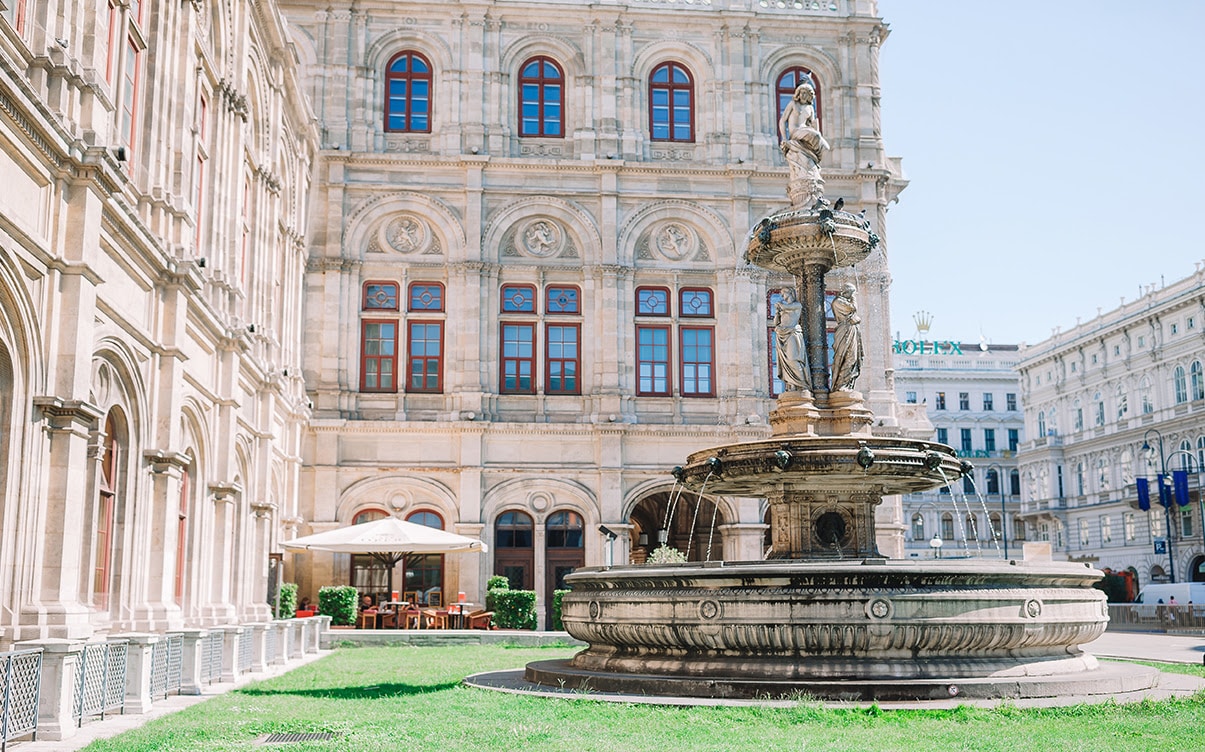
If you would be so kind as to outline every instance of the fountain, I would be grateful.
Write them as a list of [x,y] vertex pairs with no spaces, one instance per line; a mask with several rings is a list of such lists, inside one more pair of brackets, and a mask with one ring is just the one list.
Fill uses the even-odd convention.
[[790,166],[790,207],[765,218],[750,231],[745,252],[750,263],[794,277],[795,286],[784,290],[774,316],[779,355],[778,374],[787,387],[770,416],[771,438],[697,451],[673,475],[692,491],[768,498],[772,546],[765,561],[622,566],[579,570],[568,576],[561,614],[566,631],[589,646],[570,660],[529,663],[524,678],[533,684],[635,694],[695,697],[769,697],[800,693],[823,698],[888,700],[963,697],[1045,697],[1068,693],[1115,693],[1152,687],[1158,672],[1138,667],[1103,667],[1077,647],[1103,634],[1108,618],[1104,594],[1091,586],[1103,573],[1085,565],[1065,562],[973,559],[887,560],[876,549],[874,511],[884,496],[921,491],[952,483],[971,470],[947,445],[873,434],[874,417],[854,387],[862,366],[861,327],[853,285],[846,285],[831,306],[838,321],[830,366],[825,327],[825,276],[831,269],[855,266],[875,249],[878,239],[864,219],[824,199],[819,163],[826,144],[814,126],[809,87],[803,83],[782,122],[783,150]]

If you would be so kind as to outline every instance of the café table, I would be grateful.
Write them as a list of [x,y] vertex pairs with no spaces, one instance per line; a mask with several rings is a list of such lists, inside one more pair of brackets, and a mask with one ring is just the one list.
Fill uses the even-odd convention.
[[[479,608],[480,604],[465,601],[461,601],[449,605],[449,624],[456,624],[451,628],[460,629],[466,629],[468,622],[468,615]],[[451,609],[457,609],[455,612]]]
[[402,628],[402,623],[401,619],[404,618],[404,611],[410,607],[410,603],[405,601],[388,601],[381,604],[382,611],[381,616],[381,624],[384,625],[384,617],[390,611],[395,618],[395,623],[394,628]]

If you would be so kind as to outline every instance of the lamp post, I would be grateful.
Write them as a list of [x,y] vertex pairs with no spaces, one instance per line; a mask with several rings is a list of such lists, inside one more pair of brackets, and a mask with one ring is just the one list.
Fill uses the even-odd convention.
[[992,463],[987,466],[986,471],[995,470],[997,474],[998,488],[1000,495],[1001,511],[1002,515],[1001,519],[1000,532],[1003,545],[1003,556],[1006,561],[1009,558],[1008,554],[1007,527],[1007,520],[1006,499],[1004,489],[1004,480],[1003,469],[998,463]]
[[934,554],[934,558],[941,558],[941,549],[943,545],[943,541],[938,533],[935,533],[933,537],[929,542],[929,546],[933,549]]
[[[1152,428],[1147,430],[1144,434],[1144,441],[1142,451],[1148,455],[1156,450],[1149,444],[1149,436],[1153,433],[1157,439],[1161,473],[1159,477],[1159,498],[1161,505],[1165,497],[1161,485],[1168,481],[1166,458],[1164,454],[1162,434],[1156,429]],[[1169,560],[1169,575],[1172,583],[1176,582],[1175,573],[1173,535],[1170,511],[1170,499],[1168,504],[1164,506],[1167,537],[1167,549]]]

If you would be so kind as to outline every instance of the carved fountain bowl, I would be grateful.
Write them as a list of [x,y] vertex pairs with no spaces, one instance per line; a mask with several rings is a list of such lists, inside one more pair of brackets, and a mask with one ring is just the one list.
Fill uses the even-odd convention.
[[[963,476],[961,462],[950,447],[932,442],[874,437],[845,436],[825,437],[795,435],[722,446],[691,454],[682,470],[681,482],[689,489],[709,493],[755,496],[765,495],[769,489],[872,491],[880,495],[915,493],[952,483]],[[864,449],[872,453],[861,457],[871,459],[869,466],[859,465],[859,455]],[[717,474],[713,458],[719,461]]]
[[[590,676],[595,682],[623,682],[623,677],[661,677],[651,683],[676,682],[672,692],[689,695],[694,681],[700,694],[760,695],[800,691],[831,695],[823,688],[836,681],[838,695],[872,687],[876,697],[892,691],[883,682],[946,682],[976,678],[1066,674],[1096,669],[1095,660],[1076,647],[1103,634],[1108,619],[1104,593],[1091,587],[1103,574],[1082,564],[968,560],[891,561],[879,559],[835,562],[785,561],[629,566],[578,570],[565,579],[572,590],[563,597],[562,618],[567,632],[590,646],[550,675],[550,666],[529,665],[527,680],[547,683]],[[634,691],[655,691],[652,685]]]

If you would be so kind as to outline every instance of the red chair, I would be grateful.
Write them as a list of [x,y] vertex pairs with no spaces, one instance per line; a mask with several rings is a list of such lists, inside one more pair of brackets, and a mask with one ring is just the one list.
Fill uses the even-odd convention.
[[491,621],[494,612],[482,610],[470,612],[467,616],[467,629],[482,629],[487,630],[491,629]]

